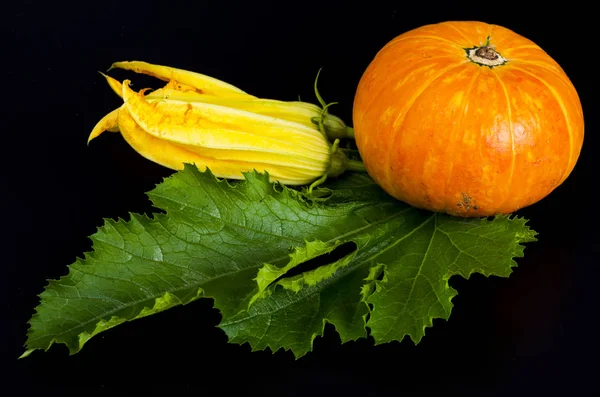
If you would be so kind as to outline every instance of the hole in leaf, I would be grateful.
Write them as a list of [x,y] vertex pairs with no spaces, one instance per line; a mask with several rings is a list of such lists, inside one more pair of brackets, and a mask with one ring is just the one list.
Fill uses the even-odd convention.
[[349,255],[357,250],[357,246],[355,242],[351,241],[342,244],[330,252],[316,257],[302,263],[293,268],[273,281],[273,284],[282,279],[293,277],[302,273],[310,271],[322,266],[333,263]]

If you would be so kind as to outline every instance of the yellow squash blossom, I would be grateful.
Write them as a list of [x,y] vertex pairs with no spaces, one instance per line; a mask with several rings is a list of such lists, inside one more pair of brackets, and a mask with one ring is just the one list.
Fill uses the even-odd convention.
[[[244,171],[268,172],[271,179],[289,185],[302,185],[321,181],[330,176],[337,176],[349,169],[364,171],[362,163],[348,159],[337,146],[338,137],[351,136],[352,132],[341,120],[315,105],[299,101],[289,102],[256,98],[231,85],[207,76],[178,69],[136,61],[115,63],[111,68],[121,68],[151,75],[168,82],[164,87],[147,94],[145,90],[133,92],[128,79],[122,83],[104,74],[109,85],[123,100],[122,106],[103,117],[92,130],[88,142],[105,131],[120,132],[123,137],[139,154],[152,161],[175,170],[183,169],[184,162],[194,164],[203,171],[208,167],[216,177],[242,179]],[[328,139],[335,139],[332,145]]]

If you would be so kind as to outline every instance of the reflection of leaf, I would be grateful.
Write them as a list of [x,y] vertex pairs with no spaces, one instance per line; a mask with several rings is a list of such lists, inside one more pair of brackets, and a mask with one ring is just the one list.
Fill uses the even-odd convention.
[[[223,316],[220,326],[234,343],[249,342],[253,349],[291,349],[297,357],[311,350],[313,338],[322,334],[325,321],[335,326],[343,342],[366,336],[367,326],[378,343],[401,339],[407,334],[417,343],[434,317],[448,318],[455,291],[446,284],[451,275],[457,274],[467,277],[474,272],[507,277],[515,263],[512,258],[523,256],[523,243],[535,241],[535,234],[519,218],[499,217],[493,220],[456,218],[417,210],[388,196],[365,175],[350,173],[315,191],[317,198],[313,200],[293,189],[269,183],[266,175],[250,173],[243,182],[218,181],[210,172],[202,173],[190,165],[154,188],[149,195],[155,206],[166,211],[151,218],[132,214],[129,221],[108,221],[92,238],[94,251],[70,266],[68,275],[50,283],[41,295],[41,302],[31,320],[25,355],[36,349],[46,349],[54,343],[65,343],[72,353],[78,352],[87,340],[105,329],[203,297],[212,297]],[[319,260],[319,267],[304,268],[312,260]]]

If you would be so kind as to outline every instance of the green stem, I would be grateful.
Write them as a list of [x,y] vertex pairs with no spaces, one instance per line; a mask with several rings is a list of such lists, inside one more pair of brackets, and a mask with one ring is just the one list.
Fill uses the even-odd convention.
[[327,180],[328,176],[329,175],[325,174],[316,180],[312,183],[310,185],[308,188],[308,194],[311,195],[312,195],[313,189],[322,184]]
[[[354,139],[354,132],[353,128],[345,126],[338,126],[332,125],[333,123],[329,124],[321,122],[318,119],[316,122],[318,126],[321,131],[330,141],[334,141],[336,139]],[[331,117],[331,115],[327,115],[327,117]]]
[[366,168],[363,162],[362,161],[354,160],[347,160],[346,167],[348,171],[363,172],[367,172]]
[[352,127],[346,127],[346,138],[353,139],[355,139],[354,130]]

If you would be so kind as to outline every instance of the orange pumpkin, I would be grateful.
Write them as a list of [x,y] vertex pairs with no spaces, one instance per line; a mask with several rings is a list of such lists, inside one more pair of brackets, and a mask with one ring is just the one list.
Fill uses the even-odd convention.
[[583,112],[577,92],[562,68],[545,52],[533,42],[504,27],[478,22],[446,22],[420,27],[394,38],[378,52],[362,76],[355,97],[353,115],[356,143],[369,174],[388,193],[398,199],[419,208],[467,217],[510,213],[535,203],[548,195],[568,177],[577,162],[583,144],[584,130]]

